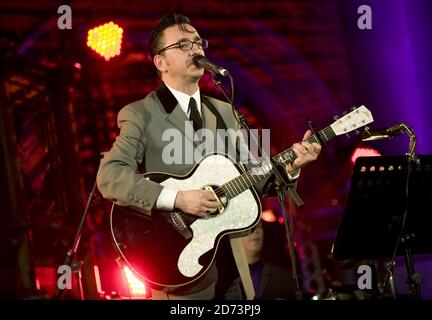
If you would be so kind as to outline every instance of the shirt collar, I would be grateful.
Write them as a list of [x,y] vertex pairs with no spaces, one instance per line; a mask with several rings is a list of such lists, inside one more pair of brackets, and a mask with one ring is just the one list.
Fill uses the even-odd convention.
[[197,90],[191,97],[187,94],[176,90],[172,88],[165,83],[166,86],[171,92],[177,100],[180,106],[187,116],[189,117],[189,101],[192,96],[195,100],[197,104],[197,109],[201,116],[202,116],[201,111],[201,100],[199,87]]

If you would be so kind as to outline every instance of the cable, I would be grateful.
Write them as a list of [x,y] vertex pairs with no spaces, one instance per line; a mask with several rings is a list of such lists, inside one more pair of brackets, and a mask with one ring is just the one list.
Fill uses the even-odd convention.
[[406,202],[405,211],[403,215],[402,222],[399,234],[397,238],[396,244],[392,255],[391,264],[388,271],[387,272],[385,280],[383,286],[384,290],[387,287],[389,280],[393,273],[395,264],[395,258],[401,241],[405,226],[405,224],[408,212],[409,204],[409,184],[410,174],[412,163],[412,162],[416,162],[410,157],[408,157],[408,163],[405,188]]

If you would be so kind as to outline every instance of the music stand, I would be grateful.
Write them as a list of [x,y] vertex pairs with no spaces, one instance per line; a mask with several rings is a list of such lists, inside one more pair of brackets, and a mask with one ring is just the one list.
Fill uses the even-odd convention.
[[[356,161],[353,172],[346,210],[340,224],[333,249],[333,256],[335,260],[376,259],[392,258],[396,246],[399,246],[396,255],[405,257],[408,274],[408,282],[411,286],[411,295],[416,295],[420,299],[420,291],[419,284],[421,280],[420,275],[415,273],[411,254],[419,254],[432,253],[432,155],[416,156],[416,160],[409,162],[409,157],[403,156],[359,157]],[[410,194],[407,200],[406,186],[407,177],[409,177],[408,189]],[[401,229],[406,208],[406,219],[403,231]],[[410,175],[406,175],[409,166],[411,167]]]

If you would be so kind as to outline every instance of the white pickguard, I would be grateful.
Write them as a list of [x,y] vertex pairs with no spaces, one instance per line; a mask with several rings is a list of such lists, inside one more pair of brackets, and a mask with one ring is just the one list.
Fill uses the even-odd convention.
[[[191,226],[193,233],[193,239],[184,249],[180,255],[178,262],[178,270],[185,276],[192,277],[199,273],[203,266],[198,263],[198,259],[204,254],[216,246],[215,240],[220,233],[227,230],[233,230],[245,228],[249,226],[256,220],[259,213],[258,205],[252,191],[248,189],[230,200],[228,205],[222,213],[205,219],[197,219]],[[181,191],[193,189],[199,189],[205,185],[222,185],[228,181],[240,175],[237,169],[231,161],[223,156],[219,155],[213,155],[206,158],[201,162],[192,176],[187,179],[182,180],[178,180],[171,178],[164,181],[162,185],[171,187],[177,190]]]

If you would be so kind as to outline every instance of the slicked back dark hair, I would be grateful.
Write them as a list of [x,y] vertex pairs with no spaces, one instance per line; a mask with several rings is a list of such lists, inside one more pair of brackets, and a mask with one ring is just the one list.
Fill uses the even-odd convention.
[[167,13],[162,17],[158,23],[151,32],[148,41],[148,47],[150,55],[152,59],[162,48],[162,38],[164,30],[172,26],[178,25],[180,29],[185,32],[191,32],[186,29],[186,24],[190,24],[190,19],[186,15],[179,13]]

